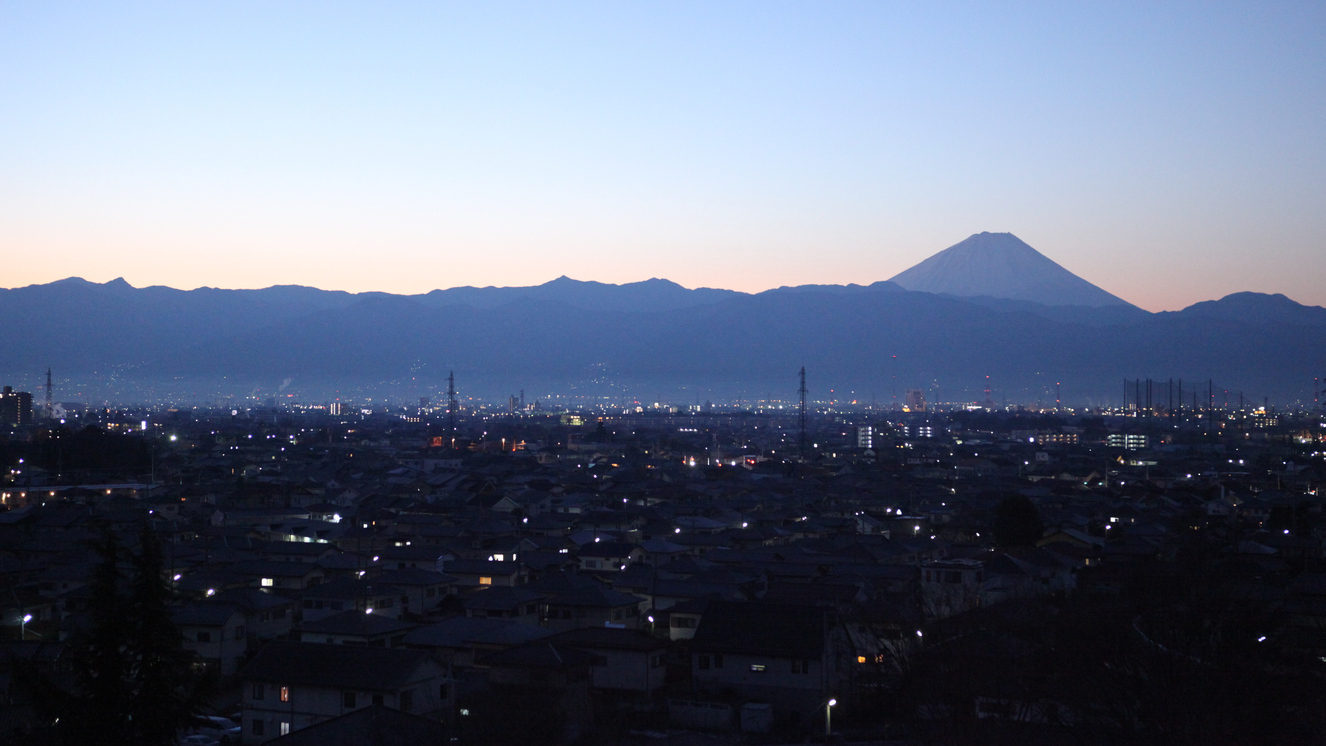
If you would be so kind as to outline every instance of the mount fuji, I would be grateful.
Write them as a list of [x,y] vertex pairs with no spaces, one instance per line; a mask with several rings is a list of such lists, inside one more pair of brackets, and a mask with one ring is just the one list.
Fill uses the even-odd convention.
[[1029,302],[1050,306],[1085,306],[1089,307],[1130,306],[1126,301],[1075,275],[1010,233],[981,232],[936,254],[892,278],[892,282],[908,290],[964,297],[985,297]]

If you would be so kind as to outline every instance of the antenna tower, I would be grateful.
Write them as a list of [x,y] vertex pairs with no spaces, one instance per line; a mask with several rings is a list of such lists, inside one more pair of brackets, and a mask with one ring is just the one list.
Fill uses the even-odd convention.
[[798,419],[799,433],[799,447],[802,458],[805,459],[807,448],[807,426],[806,403],[807,394],[806,379],[806,372],[803,365],[799,372],[800,381],[799,392],[800,402]]

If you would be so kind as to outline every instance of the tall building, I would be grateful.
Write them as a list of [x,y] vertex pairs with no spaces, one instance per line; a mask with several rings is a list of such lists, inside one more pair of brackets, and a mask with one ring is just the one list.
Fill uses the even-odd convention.
[[857,429],[857,447],[864,449],[873,449],[873,426],[859,426]]
[[908,389],[906,392],[906,408],[912,412],[926,412],[926,402],[922,390],[916,389]]
[[32,396],[30,392],[15,392],[11,386],[4,386],[0,394],[0,423],[11,425],[26,425],[33,423]]

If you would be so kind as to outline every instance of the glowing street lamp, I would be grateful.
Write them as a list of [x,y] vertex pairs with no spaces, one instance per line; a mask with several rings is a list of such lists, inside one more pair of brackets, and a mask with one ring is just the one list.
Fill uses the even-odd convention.
[[825,712],[826,716],[825,725],[825,736],[827,741],[831,734],[831,708],[836,706],[837,702],[835,698],[831,698],[825,702]]
[[26,624],[32,621],[33,618],[31,614],[25,614],[21,620],[21,639],[25,639],[26,631]]

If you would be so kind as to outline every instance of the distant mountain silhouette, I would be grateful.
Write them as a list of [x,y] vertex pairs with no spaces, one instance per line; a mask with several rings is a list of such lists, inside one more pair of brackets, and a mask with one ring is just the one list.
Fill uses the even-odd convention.
[[1302,305],[1281,294],[1272,295],[1252,292],[1241,292],[1228,295],[1219,300],[1199,302],[1176,313],[1185,317],[1210,319],[1253,324],[1281,324],[1311,326],[1326,326],[1326,308]]
[[581,309],[601,311],[663,311],[710,303],[738,295],[737,291],[705,288],[687,289],[671,281],[655,278],[645,281],[616,285],[590,281],[579,281],[563,276],[541,285],[528,287],[461,287],[444,290],[435,290],[418,298],[429,306],[463,305],[479,308],[493,308],[522,299],[563,302]]
[[923,387],[946,401],[972,400],[987,376],[1012,401],[1034,402],[1060,383],[1067,401],[1118,399],[1122,378],[1214,379],[1224,388],[1288,401],[1304,396],[1313,376],[1320,376],[1326,342],[1326,308],[1303,306],[1281,296],[1243,293],[1158,315],[1121,303],[1097,307],[907,291],[888,281],[866,285],[789,287],[754,294],[683,287],[661,279],[619,286],[562,279],[531,288],[460,288],[412,296],[334,292],[294,286],[249,290],[133,288],[122,280],[101,284],[72,279],[0,292],[0,382],[32,381],[47,367],[88,382],[137,382],[114,391],[210,392],[199,399],[272,390],[288,377],[308,399],[349,384],[435,387],[454,368],[474,393],[505,393],[522,388],[621,392],[629,385],[736,392],[792,394],[796,369],[805,364],[817,396],[832,388],[878,393]]
[[893,277],[891,281],[908,290],[968,297],[978,296],[1031,302],[1049,306],[1076,306],[1099,307],[1129,305],[1123,300],[1076,276],[1010,233],[984,233],[975,234]]

